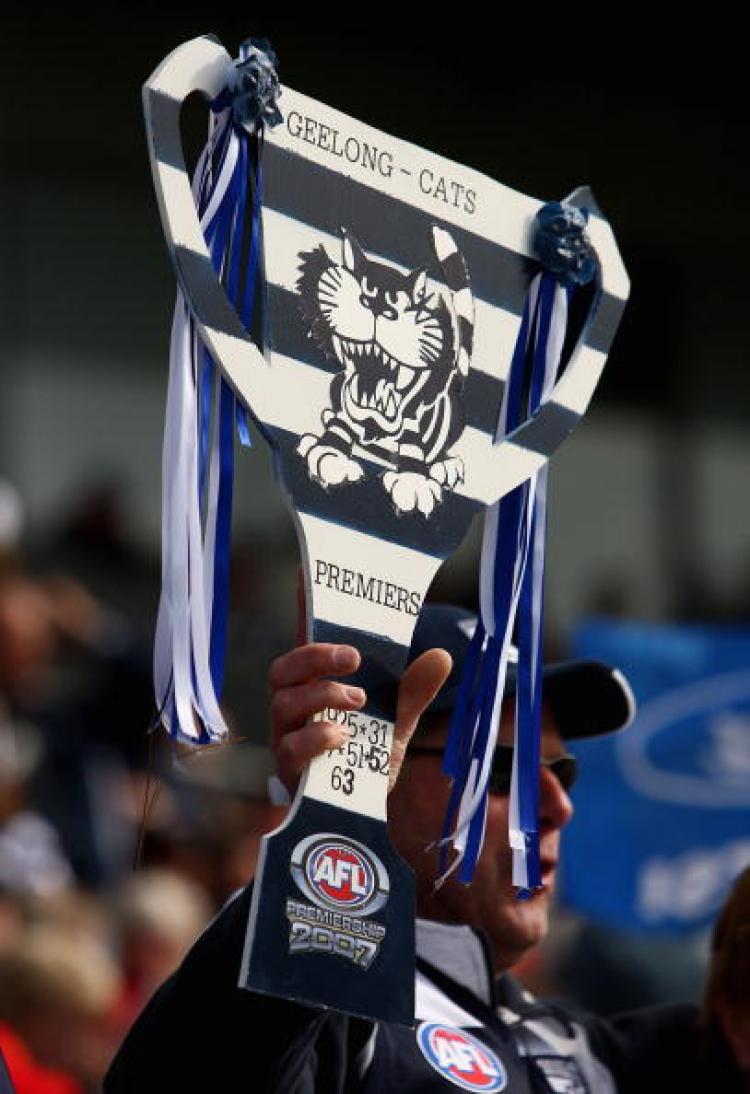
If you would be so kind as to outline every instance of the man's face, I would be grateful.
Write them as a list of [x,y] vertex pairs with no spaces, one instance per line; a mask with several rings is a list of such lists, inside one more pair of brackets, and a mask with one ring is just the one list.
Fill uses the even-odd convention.
[[[416,873],[418,915],[432,920],[466,924],[481,929],[491,941],[497,972],[514,965],[523,954],[545,936],[559,853],[560,831],[573,815],[572,803],[551,770],[541,768],[539,810],[541,867],[544,886],[527,900],[518,900],[511,882],[511,856],[508,844],[508,797],[490,793],[484,844],[472,881],[468,886],[451,877],[435,891],[435,881],[439,874],[438,848],[425,849],[441,837],[449,790],[448,778],[442,773],[440,756],[408,753],[389,802],[389,825],[392,842]],[[553,719],[545,714],[542,727],[542,757],[550,760],[566,752]],[[438,747],[446,742],[448,718],[418,735],[415,747]],[[511,718],[502,718],[499,743],[512,743]]]

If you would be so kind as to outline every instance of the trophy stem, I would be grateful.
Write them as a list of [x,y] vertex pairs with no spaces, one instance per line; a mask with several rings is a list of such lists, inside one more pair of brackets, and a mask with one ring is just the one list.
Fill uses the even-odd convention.
[[346,744],[317,758],[309,767],[285,824],[263,839],[253,895],[240,983],[244,987],[286,998],[305,1005],[320,1006],[371,1019],[413,1025],[414,1008],[414,876],[390,845],[386,821],[387,776],[395,722],[383,718],[380,703],[371,710],[355,712],[355,718],[331,710],[322,716],[346,717],[350,735]]

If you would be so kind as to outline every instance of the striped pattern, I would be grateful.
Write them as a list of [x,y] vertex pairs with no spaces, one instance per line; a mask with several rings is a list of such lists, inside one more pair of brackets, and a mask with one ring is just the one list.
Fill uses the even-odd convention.
[[[164,228],[177,273],[206,345],[277,451],[279,474],[299,518],[303,538],[328,543],[329,562],[343,570],[366,573],[366,559],[372,559],[372,574],[388,573],[390,585],[422,596],[438,565],[460,542],[477,507],[490,504],[540,470],[584,414],[596,386],[628,293],[628,281],[611,232],[587,191],[576,192],[570,200],[591,208],[590,233],[602,264],[600,292],[581,338],[547,403],[508,437],[495,442],[497,418],[530,278],[535,268],[528,251],[532,220],[541,203],[472,171],[381,133],[285,87],[280,105],[287,122],[265,136],[263,221],[268,343],[262,355],[241,325],[214,274],[196,216],[181,147],[178,118],[181,102],[194,90],[215,98],[226,82],[230,58],[216,41],[202,37],[180,47],[163,62],[143,90],[152,166]],[[432,289],[450,290],[457,324],[459,374],[464,377],[463,402],[466,426],[450,453],[463,461],[466,476],[453,491],[445,489],[429,520],[418,514],[397,515],[380,477],[393,465],[390,444],[355,446],[351,456],[363,467],[362,481],[325,490],[312,481],[296,449],[300,436],[321,433],[321,417],[329,406],[328,388],[337,367],[320,352],[302,324],[296,294],[300,253],[323,244],[331,256],[339,253],[342,226],[356,234],[371,256],[408,271],[428,263]],[[365,600],[356,610],[348,593],[316,587],[311,568],[312,628],[356,626],[381,644],[392,641],[397,662],[404,659],[416,616]],[[436,453],[448,424],[446,403],[434,417],[427,446]],[[397,557],[408,560],[409,582],[400,573]],[[445,191],[464,200],[445,200]],[[432,237],[439,262],[431,256]],[[306,542],[309,567],[313,553]]]
[[189,94],[198,90],[209,99],[215,98],[225,86],[231,59],[223,47],[210,37],[200,37],[180,46],[164,60],[144,86],[143,101],[151,167],[165,236],[179,281],[193,312],[203,340],[213,357],[221,366],[229,383],[259,421],[264,421],[269,369],[260,352],[242,326],[216,277],[198,220],[182,149],[179,121],[180,107]]
[[[262,842],[242,965],[240,985],[377,1019],[411,1021],[413,879],[402,862],[390,855],[385,820],[387,771],[370,769],[374,754],[362,752],[374,725],[388,760],[395,718],[395,681],[401,674],[422,599],[443,558],[459,544],[478,505],[488,505],[541,469],[586,411],[628,294],[628,281],[608,225],[595,211],[589,228],[603,268],[595,309],[549,402],[509,437],[494,442],[499,412],[533,266],[528,255],[530,228],[540,203],[465,168],[378,132],[286,88],[280,103],[287,122],[265,137],[263,219],[268,343],[264,357],[242,326],[215,275],[197,217],[181,147],[180,104],[195,90],[213,100],[226,84],[232,60],[215,40],[205,37],[186,43],[168,56],[143,89],[151,164],[164,230],[177,275],[206,346],[275,449],[277,470],[295,510],[307,578],[308,638],[357,644],[364,658],[357,680],[368,689],[368,705],[345,748],[312,762],[284,826]],[[452,380],[454,395],[444,394],[421,442],[436,456],[444,478],[426,481],[439,500],[430,517],[396,513],[383,484],[395,475],[388,442],[356,445],[351,455],[363,472],[360,480],[324,490],[312,480],[298,450],[300,437],[318,437],[331,420],[329,389],[334,370],[302,327],[295,296],[300,251],[339,246],[342,227],[358,236],[369,255],[411,272],[430,262],[431,233],[438,261],[431,288],[448,290],[455,318],[456,359],[461,385]],[[382,954],[366,975],[326,955],[308,955],[303,965],[289,950],[284,911],[288,897],[297,895],[288,871],[289,858],[299,837],[313,831],[346,832],[388,859],[393,889],[384,911],[386,931]],[[450,436],[456,386],[461,386],[465,427],[445,458],[441,438]],[[352,759],[356,765],[357,793],[344,777]],[[590,196],[581,191],[572,199],[590,205]],[[452,459],[454,489],[447,489]],[[464,478],[454,473],[462,461]]]
[[458,371],[462,377],[467,377],[469,370],[473,348],[474,306],[469,277],[464,258],[458,250],[451,235],[443,229],[435,227],[433,231],[435,251],[447,284],[453,295],[453,304],[458,324],[458,340],[457,359]]

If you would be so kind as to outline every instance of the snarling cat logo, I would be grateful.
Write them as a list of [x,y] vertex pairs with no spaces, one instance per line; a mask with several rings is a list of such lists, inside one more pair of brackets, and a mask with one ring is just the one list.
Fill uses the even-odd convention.
[[464,429],[462,395],[472,350],[474,306],[464,259],[448,231],[432,226],[433,246],[447,286],[429,285],[425,268],[403,273],[395,266],[370,259],[354,236],[342,228],[341,262],[333,261],[323,246],[302,254],[297,287],[309,334],[339,368],[330,386],[330,406],[322,412],[322,435],[306,434],[301,439],[297,451],[305,460],[310,477],[326,488],[359,481],[365,472],[353,455],[373,456],[389,466],[382,479],[397,511],[430,514],[442,498],[442,488],[453,489],[464,479],[462,459],[448,453]]

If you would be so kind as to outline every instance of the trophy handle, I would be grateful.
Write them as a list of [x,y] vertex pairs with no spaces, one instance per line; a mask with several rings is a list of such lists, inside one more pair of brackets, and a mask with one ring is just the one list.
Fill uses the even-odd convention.
[[591,214],[587,230],[599,258],[599,273],[593,300],[581,333],[564,372],[537,413],[500,441],[482,446],[482,452],[473,453],[464,460],[467,470],[465,488],[467,494],[489,506],[539,472],[584,416],[598,383],[629,294],[630,283],[610,225],[602,216],[589,189],[581,187],[564,199],[565,203],[587,208]]
[[316,620],[311,637],[315,640],[358,645],[362,655],[361,669],[346,680],[365,688],[368,697],[365,709],[347,712],[328,710],[321,716],[346,726],[349,735],[345,744],[314,759],[303,774],[295,800],[281,828],[263,837],[257,865],[239,986],[363,1017],[411,1026],[414,1020],[414,946],[415,888],[413,872],[391,847],[386,820],[386,799],[396,714],[397,684],[391,673],[400,674],[407,655],[394,657],[394,643]]
[[240,982],[244,987],[369,1018],[412,1025],[414,1020],[414,936],[415,890],[413,872],[390,845],[385,815],[396,717],[397,686],[407,662],[414,627],[424,595],[441,561],[383,540],[367,545],[367,537],[352,533],[339,539],[335,565],[329,559],[329,525],[301,512],[297,516],[305,560],[308,639],[356,646],[362,657],[360,669],[346,680],[363,687],[367,695],[366,709],[346,712],[328,710],[322,716],[347,727],[346,743],[315,758],[304,773],[294,802],[282,826],[263,838],[257,867]]
[[205,36],[185,43],[169,54],[144,85],[143,99],[149,155],[164,233],[180,285],[199,329],[202,340],[237,394],[258,420],[266,420],[264,409],[272,397],[272,370],[243,326],[216,275],[199,221],[192,193],[182,147],[180,112],[182,104],[191,93],[199,92],[209,99],[215,98],[226,85],[232,64],[229,54],[215,39]]

